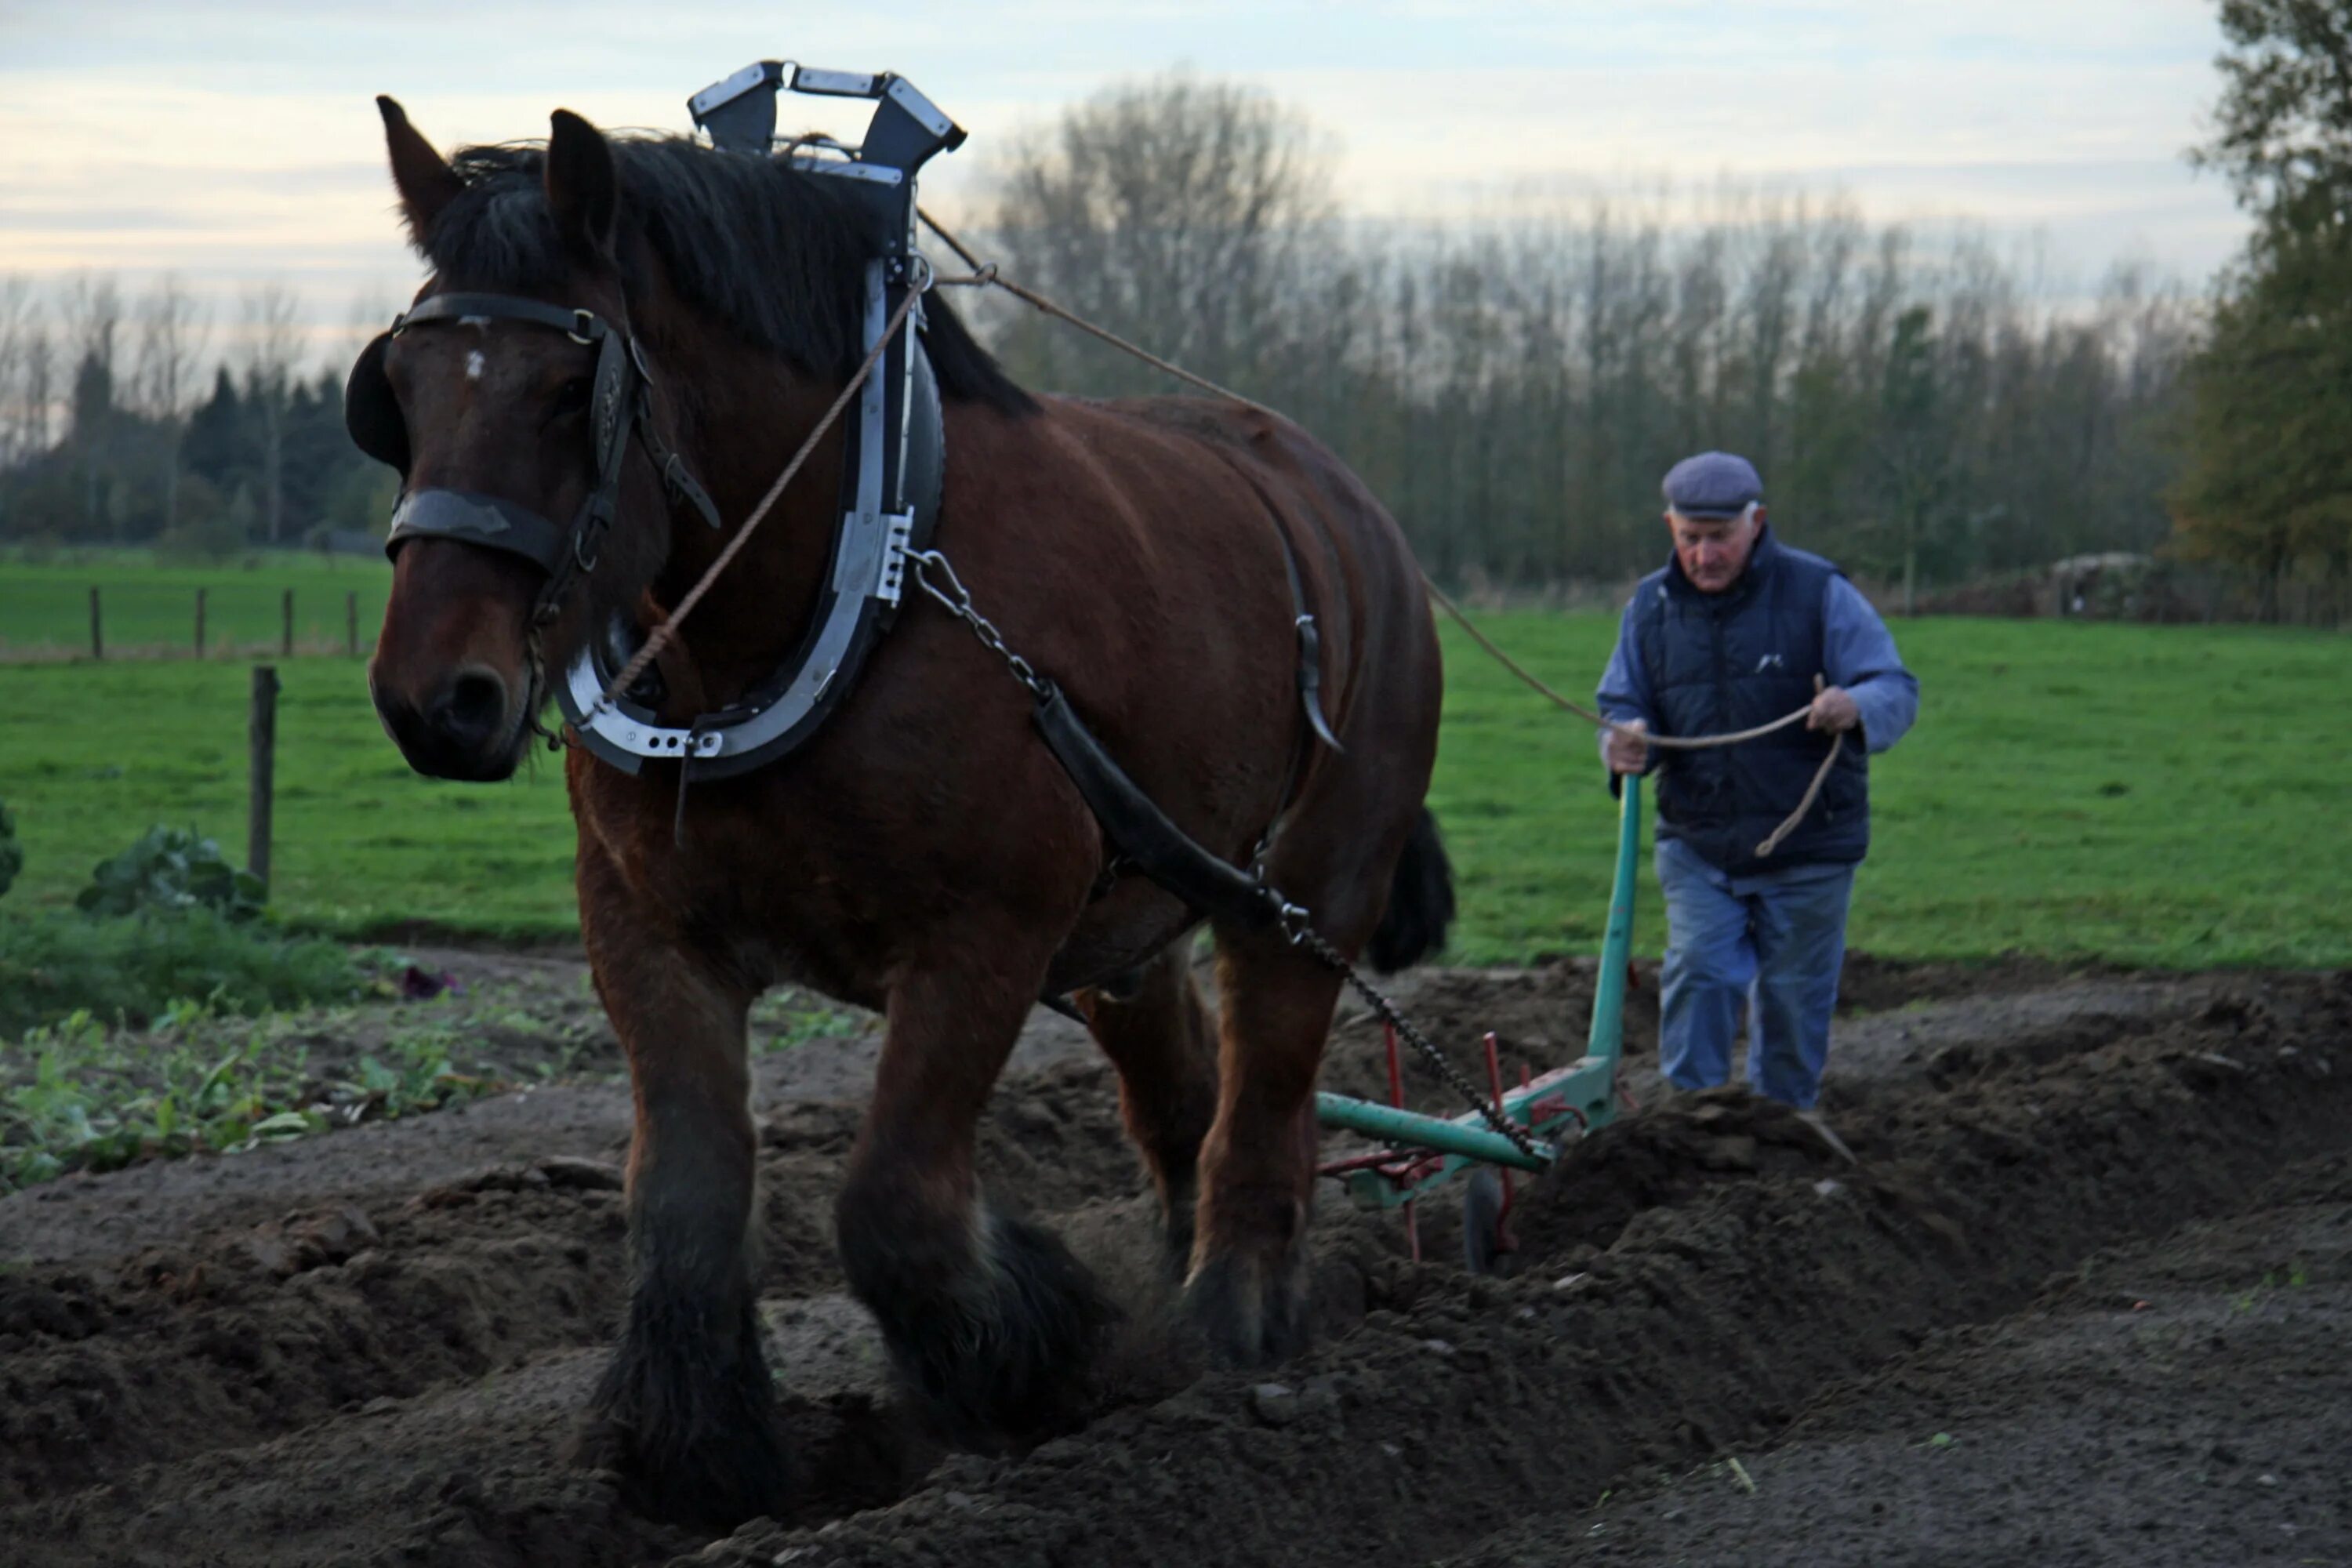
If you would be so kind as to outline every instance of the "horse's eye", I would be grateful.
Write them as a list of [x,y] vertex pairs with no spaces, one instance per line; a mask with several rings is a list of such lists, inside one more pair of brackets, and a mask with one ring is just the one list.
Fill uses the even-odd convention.
[[571,414],[585,411],[593,397],[593,383],[588,377],[575,377],[567,381],[559,391],[555,402],[555,411],[559,414]]

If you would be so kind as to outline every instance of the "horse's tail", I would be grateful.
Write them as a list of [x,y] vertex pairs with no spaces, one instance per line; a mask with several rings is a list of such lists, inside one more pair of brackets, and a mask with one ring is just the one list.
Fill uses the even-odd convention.
[[1432,812],[1424,805],[1420,811],[1395,868],[1388,904],[1365,952],[1370,965],[1384,974],[1408,968],[1442,947],[1456,910],[1452,869]]

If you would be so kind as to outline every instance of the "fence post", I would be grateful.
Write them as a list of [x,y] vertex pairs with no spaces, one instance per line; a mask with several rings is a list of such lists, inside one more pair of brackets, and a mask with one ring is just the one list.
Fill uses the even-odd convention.
[[103,653],[100,595],[100,587],[92,585],[89,593],[89,628],[92,659],[102,660]]
[[294,590],[290,587],[284,590],[282,600],[282,622],[281,652],[283,657],[291,658],[294,652]]
[[347,591],[346,615],[347,655],[355,658],[359,652],[356,591]]
[[194,650],[196,658],[205,658],[206,644],[206,588],[200,587],[195,590]]
[[252,668],[249,716],[249,805],[247,862],[248,870],[263,883],[266,896],[271,875],[271,850],[274,785],[275,709],[279,685],[274,666],[257,665]]

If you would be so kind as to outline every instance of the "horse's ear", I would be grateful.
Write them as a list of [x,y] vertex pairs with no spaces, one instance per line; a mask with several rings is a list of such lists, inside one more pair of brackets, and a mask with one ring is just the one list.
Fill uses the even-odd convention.
[[384,123],[393,177],[413,239],[420,250],[425,247],[432,225],[452,199],[465,189],[463,181],[409,121],[402,106],[390,96],[379,96],[376,100]]
[[593,261],[611,259],[618,203],[618,177],[609,144],[593,124],[569,110],[558,110],[551,115],[551,131],[545,165],[545,195],[559,237],[577,258]]

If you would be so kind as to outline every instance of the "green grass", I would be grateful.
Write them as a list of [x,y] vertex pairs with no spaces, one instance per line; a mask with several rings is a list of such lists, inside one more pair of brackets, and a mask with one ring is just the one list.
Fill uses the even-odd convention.
[[[1873,766],[1877,841],[1858,881],[1851,931],[1855,946],[1892,957],[1974,958],[2011,952],[2173,966],[2352,963],[2352,824],[2346,775],[2352,760],[2352,643],[2335,634],[2235,627],[2180,628],[1933,619],[1895,627],[1925,692],[1919,728]],[[352,936],[416,921],[512,937],[572,930],[572,837],[558,768],[542,761],[523,779],[496,787],[429,782],[411,773],[375,725],[357,664],[322,658],[282,666],[276,910],[299,925]],[[240,664],[0,667],[0,797],[16,810],[27,864],[10,902],[67,902],[95,864],[156,822],[191,824],[236,845],[244,824],[246,673]],[[1463,910],[1451,955],[1475,963],[1595,949],[1604,917],[1615,822],[1587,728],[1549,709],[1449,631],[1449,704],[1433,800],[1456,864]],[[1613,616],[1514,614],[1486,617],[1497,639],[1564,689],[1589,692],[1613,636]],[[1655,952],[1663,936],[1656,890],[1644,875],[1638,944]]]
[[89,593],[100,589],[104,642],[110,658],[193,655],[195,591],[206,591],[206,652],[211,658],[279,647],[282,627],[282,593],[294,590],[297,648],[313,651],[341,650],[346,645],[346,595],[356,593],[360,648],[371,647],[390,586],[390,565],[380,559],[282,552],[241,556],[219,564],[156,564],[145,552],[107,550],[37,563],[0,561],[0,660],[87,656],[89,650]]
[[[411,771],[378,726],[357,661],[310,658],[280,663],[272,909],[306,928],[347,936],[373,934],[414,921],[512,938],[573,930],[572,834],[559,767],[539,752],[517,781],[488,786],[425,780]],[[0,710],[7,713],[6,743],[0,750],[0,795],[16,812],[26,864],[8,903],[68,904],[96,865],[156,822],[199,827],[243,861],[247,783],[247,668],[238,662],[193,662],[0,666]]]
[[[2244,627],[2163,627],[1937,618],[1897,623],[1896,639],[1922,684],[1922,717],[1909,738],[1873,762],[1874,847],[1858,878],[1849,931],[1853,945],[1887,957],[1977,959],[2011,952],[2167,966],[2352,963],[2352,813],[2345,772],[2352,761],[2352,643],[2335,634]],[[1449,631],[1447,716],[1433,801],[1458,869],[1464,913],[1453,953],[1471,963],[1596,948],[1605,916],[1614,822],[1589,729],[1551,710]],[[1615,635],[1613,616],[1500,615],[1485,618],[1495,638],[1565,690],[1588,694]],[[1644,864],[1636,947],[1655,952],[1664,936],[1657,889]]]
[[235,922],[202,907],[184,911],[106,919],[50,910],[26,917],[0,910],[0,1039],[83,1010],[102,1020],[144,1026],[183,1000],[196,999],[223,1013],[248,1016],[310,1004],[350,999],[358,994],[366,979],[344,945],[317,937],[291,936],[264,928],[259,921]]

